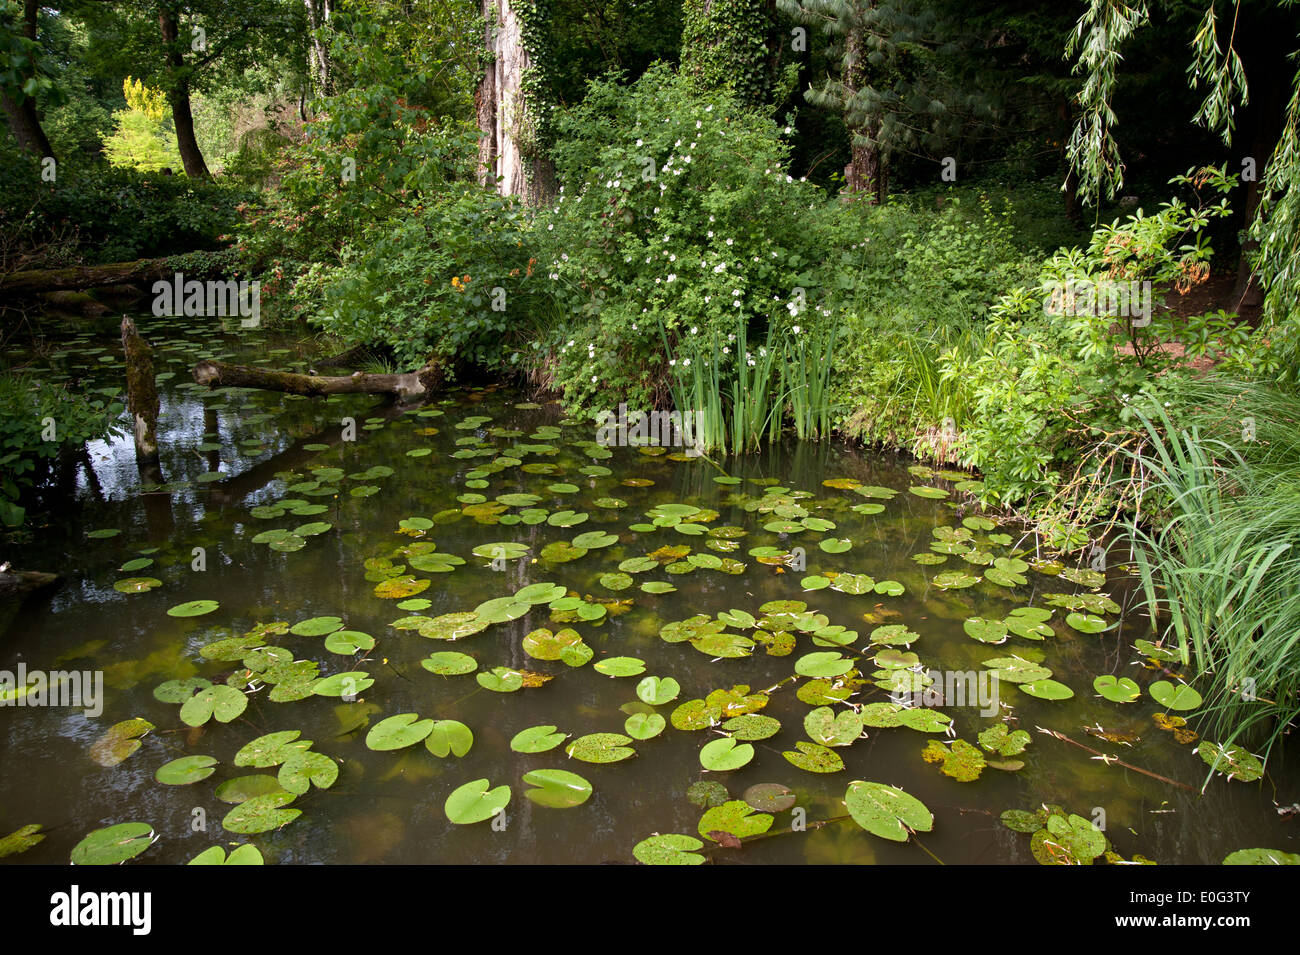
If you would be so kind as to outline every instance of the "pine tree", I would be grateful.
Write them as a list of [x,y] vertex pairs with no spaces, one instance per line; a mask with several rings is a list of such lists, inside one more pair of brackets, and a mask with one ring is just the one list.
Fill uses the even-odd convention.
[[949,134],[957,113],[949,106],[956,94],[947,85],[937,57],[945,27],[938,18],[934,5],[907,0],[776,0],[779,8],[803,23],[818,27],[831,44],[831,60],[838,65],[838,75],[827,76],[820,86],[808,89],[805,95],[810,103],[840,111],[851,136],[851,161],[845,172],[850,193],[866,192],[873,201],[882,202],[887,196],[890,154],[937,142]]

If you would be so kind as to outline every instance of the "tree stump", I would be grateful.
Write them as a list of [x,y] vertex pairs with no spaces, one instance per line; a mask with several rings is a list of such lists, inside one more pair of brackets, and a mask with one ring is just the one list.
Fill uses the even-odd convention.
[[127,385],[127,407],[133,416],[133,427],[137,464],[141,469],[158,469],[159,463],[156,429],[160,406],[156,385],[151,346],[139,335],[132,319],[124,316],[121,327],[121,334],[125,354]]

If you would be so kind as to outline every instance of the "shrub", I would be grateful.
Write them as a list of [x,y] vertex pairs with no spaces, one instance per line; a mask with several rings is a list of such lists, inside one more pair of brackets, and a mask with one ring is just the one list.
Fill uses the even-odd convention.
[[562,190],[554,207],[538,216],[539,267],[563,320],[543,347],[549,378],[571,406],[589,408],[624,401],[643,408],[665,397],[667,364],[660,326],[668,331],[668,351],[693,326],[707,341],[734,335],[737,321],[747,322],[751,340],[763,339],[769,326],[810,325],[827,317],[833,290],[825,251],[833,246],[832,223],[845,212],[840,203],[828,203],[820,189],[786,175],[787,146],[780,126],[722,95],[700,97],[669,67],[659,64],[628,87],[611,76],[592,82],[582,104],[557,116],[555,162]]

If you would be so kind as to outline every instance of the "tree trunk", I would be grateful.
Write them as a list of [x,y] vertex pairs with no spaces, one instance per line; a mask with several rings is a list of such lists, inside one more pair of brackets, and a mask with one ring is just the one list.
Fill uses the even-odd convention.
[[481,11],[484,21],[484,49],[491,60],[484,68],[484,72],[475,93],[476,118],[479,131],[478,158],[478,182],[485,187],[495,183],[497,156],[497,101],[495,43],[495,0],[481,0]]
[[522,22],[512,0],[484,0],[485,48],[492,60],[476,93],[476,114],[481,136],[479,154],[481,183],[489,185],[495,180],[500,194],[521,197],[528,206],[536,207],[551,203],[557,189],[553,164],[541,154],[533,108],[523,90],[523,76],[532,64],[530,54],[524,43]]
[[[0,98],[0,104],[13,134],[21,150],[41,158],[55,155],[41,125],[33,97],[24,95],[19,99],[4,93]],[[24,0],[23,36],[35,44],[37,33],[38,0]],[[26,80],[34,76],[34,65],[20,78]]]
[[441,368],[433,361],[416,371],[397,374],[365,374],[358,372],[350,376],[326,377],[268,370],[213,361],[202,361],[193,368],[195,382],[210,387],[242,387],[276,391],[312,397],[347,393],[390,394],[400,398],[416,397],[432,391],[442,383]]
[[[868,119],[864,124],[848,124],[851,138],[851,161],[846,170],[846,182],[849,195],[868,193],[868,202],[879,202],[882,185],[882,161],[878,140],[880,120]],[[843,85],[847,112],[851,111],[851,102],[865,85],[866,65],[863,37],[860,28],[850,28],[845,40],[841,80]]]
[[159,24],[162,35],[167,63],[171,77],[169,95],[178,148],[186,175],[193,179],[210,178],[210,174],[196,140],[191,109],[189,80],[185,70],[184,58],[178,44],[178,23],[171,11],[164,6],[159,11]]
[[139,335],[132,319],[124,317],[121,324],[121,336],[124,349],[127,381],[126,394],[128,411],[132,414],[137,466],[143,472],[157,469],[159,461],[156,428],[161,404],[156,387],[151,346]]
[[330,66],[328,49],[316,33],[327,26],[331,15],[330,0],[303,0],[307,16],[308,26],[311,31],[309,57],[309,68],[315,79],[321,95],[329,95],[332,91]]

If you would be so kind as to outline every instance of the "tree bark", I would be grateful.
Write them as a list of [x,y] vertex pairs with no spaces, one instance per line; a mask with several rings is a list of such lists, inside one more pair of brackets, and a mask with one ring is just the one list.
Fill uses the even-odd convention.
[[310,39],[309,65],[322,95],[332,94],[331,74],[328,50],[316,33],[327,26],[331,15],[330,0],[303,0],[309,27],[313,34]]
[[186,175],[192,178],[211,178],[195,136],[190,98],[190,88],[183,55],[178,44],[178,23],[172,12],[165,6],[160,6],[159,23],[165,49],[166,60],[171,77],[169,95],[178,148]]
[[[878,140],[880,121],[869,119],[864,125],[850,125],[851,162],[846,169],[846,184],[850,194],[868,193],[868,202],[879,202],[883,185],[882,161]],[[841,79],[844,90],[847,112],[849,103],[864,86],[866,74],[865,50],[860,28],[850,28],[846,37]]]
[[[51,145],[41,125],[34,98],[24,95],[19,99],[7,94],[0,95],[0,105],[20,149],[41,158],[54,156]],[[27,40],[35,44],[37,36],[37,19],[39,8],[39,0],[24,0],[24,19],[22,33]],[[33,67],[20,77],[24,80],[31,78],[35,71]]]
[[156,387],[151,346],[139,335],[132,319],[124,317],[121,324],[121,336],[124,349],[127,381],[126,393],[128,410],[133,416],[133,426],[137,465],[142,471],[156,470],[159,461],[156,428],[160,402]]
[[312,397],[348,393],[388,394],[401,398],[414,397],[429,393],[440,385],[442,380],[441,368],[433,361],[416,371],[394,374],[366,374],[358,372],[350,376],[318,376],[268,370],[216,361],[202,361],[193,368],[195,382],[210,387],[242,387],[276,391]]
[[497,100],[495,42],[495,0],[481,0],[481,11],[484,21],[484,51],[491,60],[484,66],[484,72],[475,93],[476,118],[479,131],[478,158],[478,180],[480,185],[492,187],[495,183],[497,156]]

